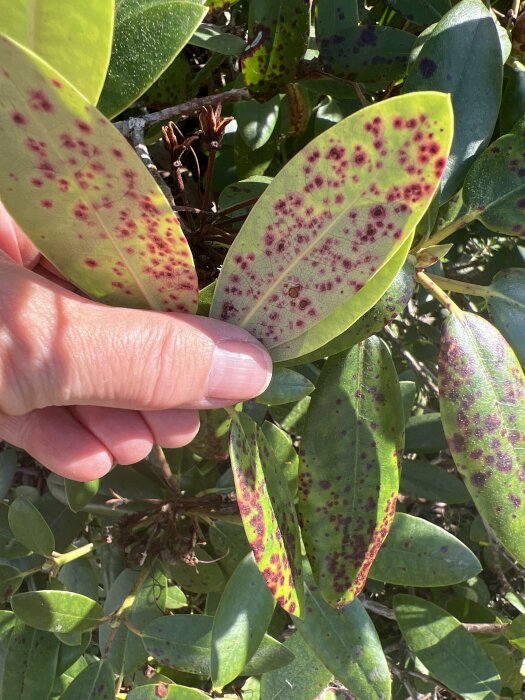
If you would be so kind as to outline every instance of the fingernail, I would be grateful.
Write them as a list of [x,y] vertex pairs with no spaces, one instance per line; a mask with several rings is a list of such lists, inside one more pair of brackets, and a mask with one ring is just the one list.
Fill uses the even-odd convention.
[[270,356],[263,348],[254,343],[235,341],[220,341],[214,351],[208,386],[208,398],[231,400],[237,401],[254,397],[263,392],[270,382],[272,371],[272,365]]

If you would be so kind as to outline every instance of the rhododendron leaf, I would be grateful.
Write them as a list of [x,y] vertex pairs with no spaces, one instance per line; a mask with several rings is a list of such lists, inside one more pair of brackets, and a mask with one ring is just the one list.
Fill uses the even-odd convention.
[[395,512],[399,482],[399,462],[403,448],[404,420],[397,374],[388,347],[374,335],[345,353],[330,358],[323,367],[308,412],[301,445],[301,459],[299,475],[299,517],[304,545],[321,594],[333,605],[348,604],[361,592],[374,559],[390,528]]
[[515,352],[522,365],[525,366],[525,268],[511,268],[500,271],[494,278],[489,288],[488,308],[496,326],[507,340]]
[[0,109],[7,116],[0,124],[2,155],[0,174],[0,195],[6,207],[24,231],[51,262],[74,284],[95,299],[113,305],[167,310],[194,311],[197,305],[197,281],[190,250],[177,220],[160,190],[128,143],[101,114],[55,71],[37,57],[3,36],[0,44]]
[[451,314],[444,323],[441,342],[439,376],[441,414],[446,436],[452,455],[479,512],[504,546],[521,564],[525,564],[525,540],[523,536],[525,521],[525,380],[522,369],[514,353],[498,330],[483,318],[467,312]]
[[281,466],[273,454],[264,434],[247,414],[241,412],[233,423],[230,441],[230,452],[239,508],[245,530],[259,568],[277,602],[288,612],[301,616],[303,599],[301,556],[299,529],[294,507]]
[[[212,316],[241,325],[258,337],[270,350],[295,339],[338,310],[354,296],[353,320],[328,337],[320,337],[310,352],[340,333],[370,308],[386,290],[402,265],[402,259],[370,297],[359,292],[406,243],[431,200],[444,170],[452,136],[452,115],[449,98],[441,93],[419,93],[394,98],[361,110],[317,137],[282,169],[256,203],[230,249],[223,266],[211,309]],[[278,360],[285,360],[304,353],[296,349],[278,351]]]
[[92,0],[88,3],[57,0],[16,0],[3,4],[0,20],[0,31],[33,51],[59,72],[70,82],[92,103],[96,103],[103,86],[110,57],[113,33],[114,13],[114,0]]

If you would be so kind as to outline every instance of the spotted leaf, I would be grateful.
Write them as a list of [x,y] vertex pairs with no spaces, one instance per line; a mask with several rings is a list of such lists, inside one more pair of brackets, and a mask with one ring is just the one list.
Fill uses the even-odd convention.
[[470,313],[449,316],[443,325],[439,363],[439,381],[441,414],[446,436],[452,455],[479,512],[508,551],[521,563],[525,564],[525,541],[523,537],[525,518],[525,380],[520,364],[507,342],[493,326],[482,318]]
[[3,144],[0,173],[0,196],[13,217],[41,251],[72,282],[96,300],[115,305],[166,310],[193,311],[197,304],[197,283],[191,253],[177,220],[160,190],[127,142],[100,113],[57,73],[33,54],[6,38],[0,40],[0,109],[6,117],[0,122],[0,138]]
[[473,218],[478,218],[488,229],[502,234],[525,237],[525,118],[519,121],[511,132],[495,141],[476,161],[468,173],[463,187],[463,199]]
[[[285,360],[314,350],[345,330],[374,304],[386,290],[403,264],[403,259],[375,286],[373,294],[359,293],[407,242],[433,196],[445,167],[452,136],[452,114],[448,96],[436,93],[418,94],[390,99],[354,114],[316,138],[281,170],[256,203],[226,257],[211,308],[211,315],[247,328],[269,348],[276,359]],[[340,320],[340,327],[331,329],[331,335],[319,334],[314,345],[306,350],[308,331],[341,309],[353,297],[350,321]],[[303,340],[289,349],[286,344],[303,335]]]
[[300,451],[299,492],[299,517],[304,545],[321,593],[330,604],[344,605],[350,602],[361,592],[374,559],[390,528],[395,511],[399,482],[399,462],[403,446],[404,420],[397,374],[387,346],[375,336],[364,341],[347,352],[328,359],[322,371],[309,408]]
[[251,93],[264,99],[282,91],[288,83],[293,81],[299,61],[303,58],[308,42],[310,23],[310,12],[311,0],[251,0],[250,11],[248,44],[241,56],[241,68],[245,83]]
[[525,268],[511,268],[500,271],[494,278],[489,288],[488,308],[496,326],[509,343],[515,352],[522,365],[525,366],[525,336],[523,330],[525,326]]
[[421,25],[427,25],[437,22],[447,11],[451,9],[452,4],[451,0],[419,0],[415,3],[414,0],[388,0],[388,4],[407,19]]
[[277,601],[287,612],[302,616],[303,591],[299,529],[292,500],[281,468],[270,448],[264,434],[247,414],[240,413],[233,423],[230,440],[230,452],[239,508],[245,530],[259,568],[269,588]]

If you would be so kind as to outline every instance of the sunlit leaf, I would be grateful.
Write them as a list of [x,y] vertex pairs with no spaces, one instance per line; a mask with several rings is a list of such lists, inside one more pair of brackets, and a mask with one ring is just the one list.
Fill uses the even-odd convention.
[[85,482],[73,481],[65,478],[65,491],[69,507],[73,512],[77,512],[83,509],[85,505],[91,501],[94,496],[98,493],[99,485],[99,479]]
[[299,530],[294,507],[282,470],[270,448],[263,433],[247,414],[241,412],[233,423],[230,441],[230,452],[239,508],[245,530],[259,568],[277,602],[288,612],[301,616],[303,601],[301,557]]
[[299,514],[303,542],[321,593],[330,604],[344,605],[352,601],[362,590],[371,565],[389,530],[395,512],[399,482],[400,457],[403,446],[404,420],[397,376],[388,348],[379,338],[373,336],[348,352],[329,359],[323,367],[308,413],[301,445],[301,458],[299,476]]
[[[354,298],[353,313],[332,336],[319,339],[313,350],[345,330],[382,296],[401,267],[403,260],[370,296],[363,288],[406,242],[434,194],[445,165],[452,134],[452,119],[448,97],[435,93],[420,93],[391,99],[358,112],[315,139],[280,171],[255,205],[229,251],[220,275],[210,315],[246,327],[271,349],[295,339],[335,312],[350,298]],[[276,359],[283,360],[305,353],[295,350],[291,354],[281,351]]]
[[100,110],[110,118],[116,116],[144,93],[170,64],[185,45],[205,15],[206,9],[200,0],[119,0],[116,10],[113,45],[107,76],[98,105]]
[[223,30],[217,25],[202,23],[198,27],[188,42],[191,45],[226,56],[239,56],[245,48],[246,42],[241,36]]
[[294,403],[312,393],[315,387],[305,376],[298,372],[285,368],[275,368],[269,385],[265,391],[256,398],[256,402],[270,406],[290,403]]
[[194,311],[197,304],[196,275],[188,245],[178,223],[162,193],[127,142],[95,108],[58,74],[37,58],[5,38],[0,38],[0,64],[9,67],[0,73],[0,108],[7,117],[0,123],[0,137],[3,143],[0,176],[0,194],[6,207],[39,249],[74,283],[95,299],[114,305],[185,311]]
[[265,420],[261,428],[273,453],[276,458],[287,481],[291,496],[295,498],[298,486],[298,476],[299,458],[290,435],[273,423]]
[[15,538],[31,551],[44,555],[51,555],[55,548],[55,541],[52,533],[44,518],[37,508],[27,499],[22,497],[18,497],[10,504],[8,516],[9,526]]
[[0,32],[4,33],[30,49],[52,66],[70,82],[92,103],[96,103],[103,86],[109,62],[113,33],[114,11],[114,0],[92,0],[88,3],[78,2],[64,2],[60,0],[14,0],[3,5],[0,20]]
[[525,380],[521,366],[511,348],[497,330],[483,318],[467,312],[449,315],[443,326],[439,364],[440,405],[443,424],[452,455],[479,512],[502,543],[517,560],[525,564],[525,541],[523,537],[525,518],[525,464],[523,455],[525,444]]
[[449,586],[476,576],[481,570],[481,566],[477,558],[468,547],[450,533],[428,521],[402,513],[397,513],[389,533],[373,564],[369,574],[372,579],[399,585],[427,587]]
[[497,670],[474,637],[465,629],[457,619],[436,605],[424,599],[409,595],[397,595],[394,599],[396,618],[406,642],[411,650],[437,680],[466,700],[498,700],[501,686]]
[[237,132],[243,139],[250,148],[254,150],[260,148],[268,142],[276,126],[279,113],[280,98],[277,96],[263,103],[252,100],[240,101],[234,105],[234,114],[237,121]]
[[29,625],[41,630],[64,633],[90,629],[100,624],[104,615],[103,611],[98,603],[85,596],[65,591],[51,590],[44,590],[16,594],[11,601],[11,606],[17,617]]

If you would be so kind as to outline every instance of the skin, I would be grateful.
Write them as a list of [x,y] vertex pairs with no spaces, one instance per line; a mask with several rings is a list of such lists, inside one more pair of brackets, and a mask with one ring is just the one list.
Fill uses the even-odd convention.
[[264,347],[243,329],[211,319],[189,315],[107,307],[85,298],[46,261],[14,222],[0,202],[0,439],[24,449],[47,468],[65,477],[81,481],[100,478],[116,464],[132,464],[146,457],[155,442],[164,447],[181,447],[192,441],[199,428],[198,410],[226,406],[256,396],[266,388],[271,376],[271,360]]

